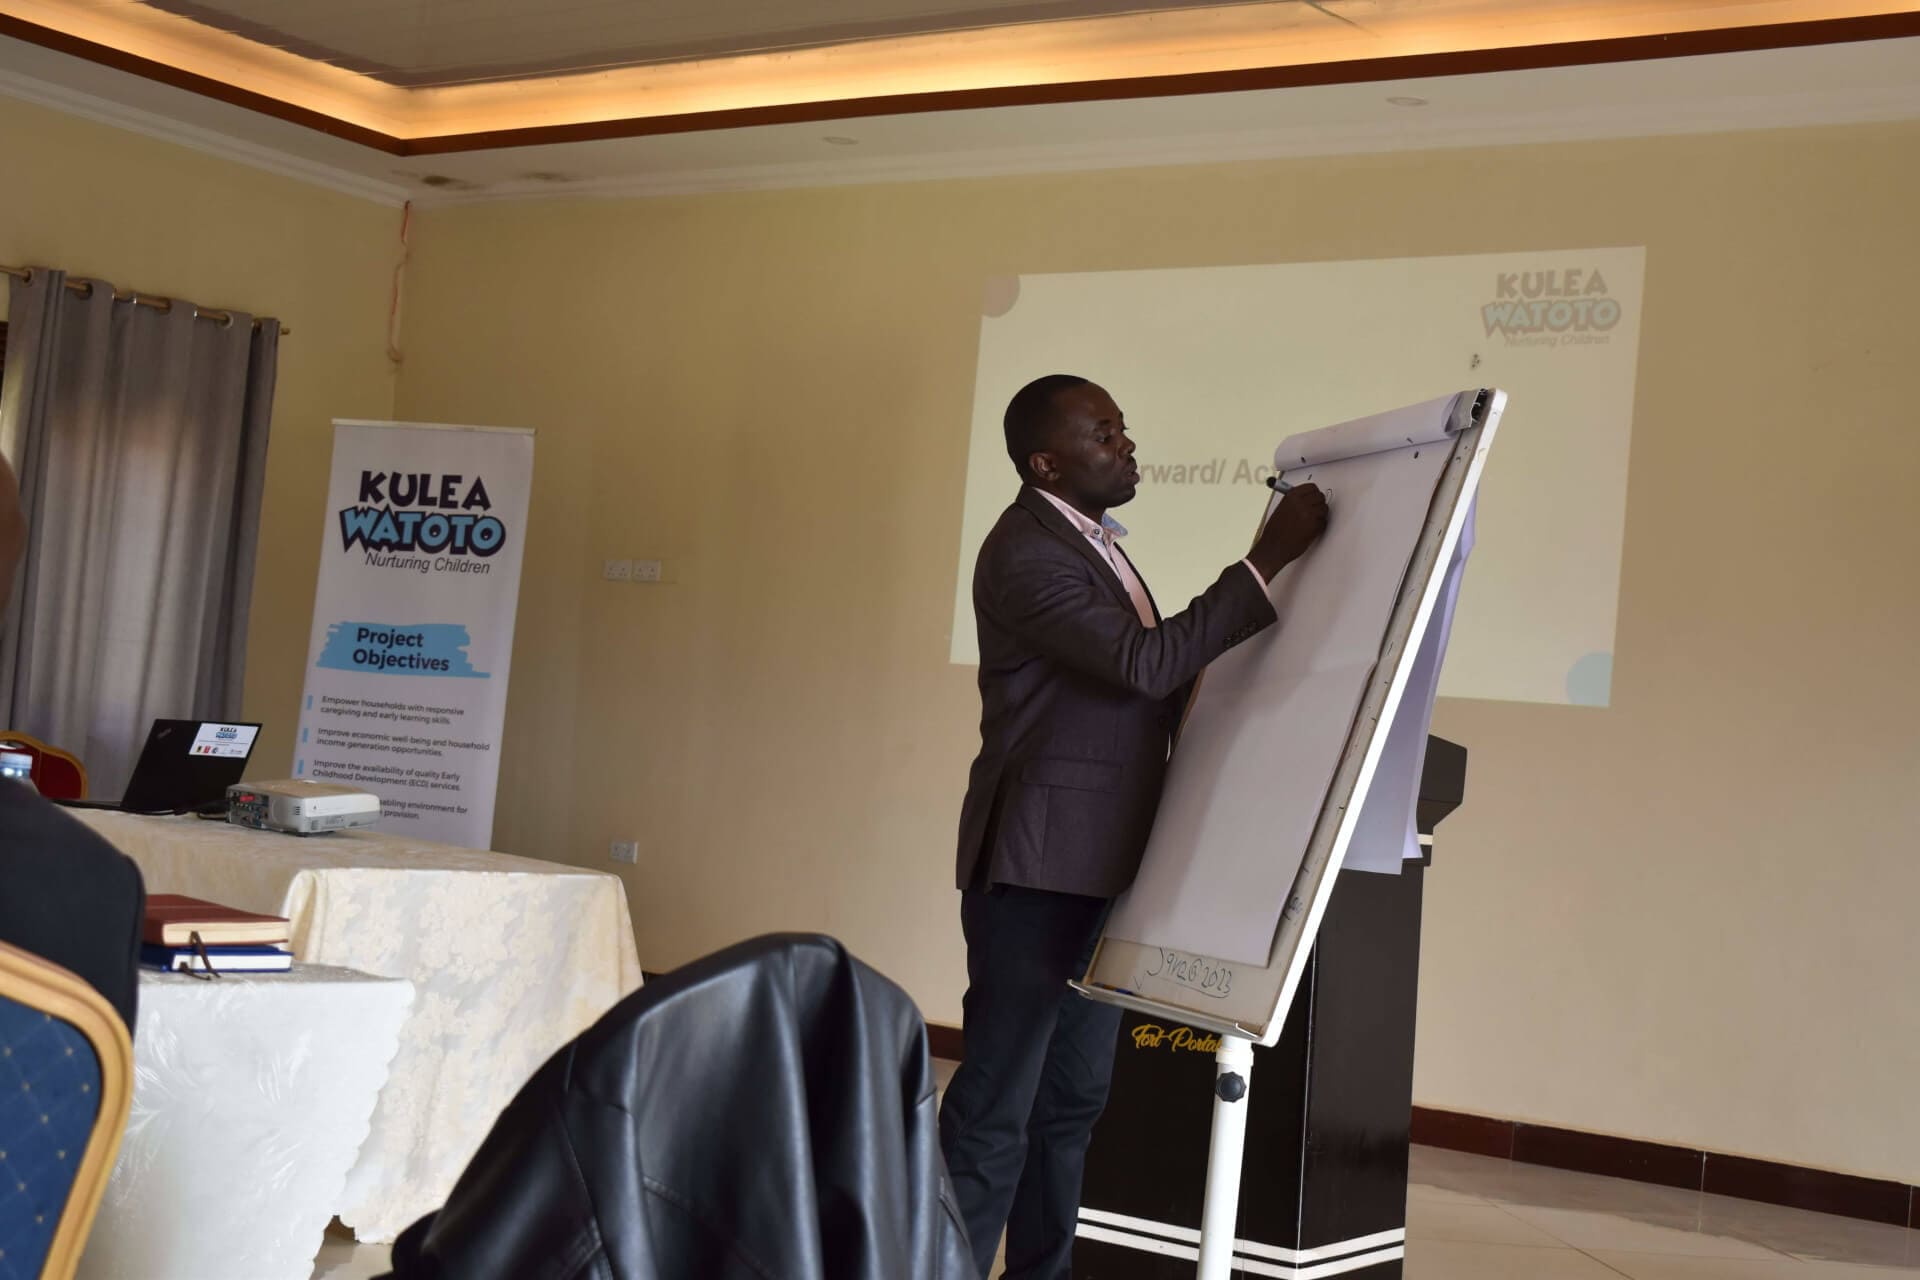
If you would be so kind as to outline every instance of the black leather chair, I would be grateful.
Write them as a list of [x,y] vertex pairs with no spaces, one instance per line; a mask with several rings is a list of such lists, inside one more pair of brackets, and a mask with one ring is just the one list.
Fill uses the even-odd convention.
[[904,992],[824,936],[774,935],[743,943],[650,982],[547,1062],[506,1108],[441,1209],[415,1223],[395,1243],[391,1280],[977,1280],[938,1146],[935,1085],[921,1017]]

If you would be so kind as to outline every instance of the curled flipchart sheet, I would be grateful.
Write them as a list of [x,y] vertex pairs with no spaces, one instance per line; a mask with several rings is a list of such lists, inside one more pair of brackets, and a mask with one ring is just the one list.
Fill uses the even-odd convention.
[[1274,451],[1274,469],[1283,475],[1319,464],[1417,446],[1441,443],[1465,428],[1471,421],[1473,394],[1462,393],[1288,437]]

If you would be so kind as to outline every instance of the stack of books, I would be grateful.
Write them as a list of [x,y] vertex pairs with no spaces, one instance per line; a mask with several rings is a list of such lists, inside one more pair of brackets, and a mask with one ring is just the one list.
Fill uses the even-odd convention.
[[246,912],[184,895],[156,894],[148,896],[142,934],[141,963],[168,971],[263,972],[286,971],[291,968],[289,921],[285,918]]

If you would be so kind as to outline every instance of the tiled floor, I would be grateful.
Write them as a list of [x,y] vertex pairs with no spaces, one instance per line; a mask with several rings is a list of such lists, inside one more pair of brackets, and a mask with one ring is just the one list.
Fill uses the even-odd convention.
[[[1409,1193],[1406,1280],[1900,1280],[1920,1276],[1920,1232],[1817,1214],[1424,1148],[1415,1148]],[[357,1246],[343,1236],[330,1236],[314,1280],[366,1280],[383,1270],[388,1252],[380,1246]]]
[[1748,1280],[1898,1280],[1920,1276],[1920,1232],[1743,1201],[1416,1147],[1409,1190],[1407,1280]]

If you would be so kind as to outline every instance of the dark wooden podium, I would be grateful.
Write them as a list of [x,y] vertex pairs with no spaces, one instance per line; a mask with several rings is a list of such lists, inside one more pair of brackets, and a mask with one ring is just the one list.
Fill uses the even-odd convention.
[[[1255,1048],[1255,1088],[1250,1095],[1234,1266],[1244,1274],[1306,1280],[1334,1276],[1382,1280],[1402,1274],[1423,881],[1431,860],[1430,846],[1396,875],[1347,870],[1340,875],[1281,1037],[1272,1048]],[[1217,1039],[1210,1033],[1129,1012],[1125,1017],[1108,1107],[1094,1135],[1085,1178],[1074,1269],[1076,1280],[1181,1280],[1194,1274],[1206,1174]],[[1429,736],[1416,813],[1417,829],[1425,838],[1464,798],[1466,750],[1455,743]]]

